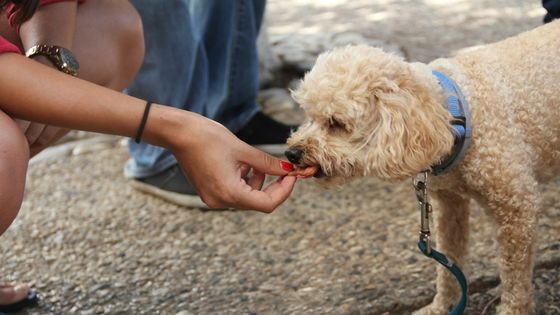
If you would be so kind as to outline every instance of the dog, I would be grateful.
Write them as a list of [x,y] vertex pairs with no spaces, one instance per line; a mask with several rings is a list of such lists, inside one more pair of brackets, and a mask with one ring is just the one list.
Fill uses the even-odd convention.
[[[372,176],[388,180],[402,180],[430,170],[428,191],[434,202],[437,248],[460,266],[464,265],[467,252],[469,205],[471,199],[479,203],[496,227],[496,235],[500,251],[499,257],[502,292],[497,314],[507,315],[528,314],[533,310],[532,279],[537,221],[541,202],[537,184],[549,180],[560,172],[560,21],[556,21],[507,39],[447,58],[437,59],[428,64],[407,62],[378,48],[363,46],[344,46],[321,54],[312,69],[304,77],[292,95],[306,113],[307,119],[288,139],[289,148],[285,153],[289,160],[299,167],[318,166],[317,181],[325,186],[340,184],[357,177]],[[460,292],[452,276],[442,268],[438,268],[436,284],[437,292],[431,304],[419,310],[414,314],[446,314],[457,300]],[[463,100],[471,125],[465,126],[466,112],[456,117],[448,108],[449,93],[433,71],[444,75],[460,90],[455,97]],[[459,143],[464,149],[459,160],[436,176],[434,172],[456,152]],[[464,136],[458,140],[457,123],[462,129]]]

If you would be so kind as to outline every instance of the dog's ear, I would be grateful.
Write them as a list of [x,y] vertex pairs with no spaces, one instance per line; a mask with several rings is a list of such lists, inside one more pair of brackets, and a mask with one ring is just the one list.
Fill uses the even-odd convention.
[[421,171],[428,169],[434,163],[445,157],[452,148],[454,139],[450,127],[451,116],[435,98],[431,95],[419,84],[415,84],[410,82],[394,82],[375,87],[371,92],[371,101],[374,115],[374,129],[371,141],[371,150],[368,155],[370,159],[369,164],[373,166],[371,171],[378,173],[377,176],[390,179],[401,179],[412,176]]

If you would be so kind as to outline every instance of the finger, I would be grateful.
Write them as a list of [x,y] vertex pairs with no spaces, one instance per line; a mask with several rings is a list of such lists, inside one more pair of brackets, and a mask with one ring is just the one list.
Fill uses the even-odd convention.
[[294,168],[293,164],[284,160],[279,159],[275,157],[257,149],[247,145],[246,151],[241,153],[240,159],[251,166],[255,169],[266,174],[274,175],[279,176],[286,175],[288,172],[293,170]]
[[23,133],[26,133],[27,130],[31,123],[32,122],[24,120],[16,119],[15,120],[16,122],[21,129]]
[[47,134],[43,140],[44,133],[42,133],[39,139],[32,145],[30,145],[30,156],[32,157],[34,156],[46,148],[54,143],[65,135],[69,130],[67,129],[49,126],[45,129],[50,131],[48,136]]
[[292,191],[296,181],[296,178],[292,176],[286,176],[272,183],[263,190],[259,190],[243,191],[238,194],[238,203],[240,208],[246,209],[250,209],[268,213],[272,212],[275,209],[289,197]]
[[50,126],[46,126],[41,133],[37,138],[34,144],[38,146],[45,146],[50,144],[56,140],[57,140],[59,132],[61,131],[61,129],[57,127]]
[[25,133],[25,135],[30,145],[30,146],[34,144],[41,134],[46,126],[42,124],[35,123],[31,123],[27,129]]
[[263,186],[265,179],[266,175],[263,173],[258,171],[254,171],[251,177],[249,178],[248,183],[254,190],[261,190]]
[[249,172],[251,171],[251,167],[245,164],[244,164],[240,166],[241,178],[245,178],[248,177]]

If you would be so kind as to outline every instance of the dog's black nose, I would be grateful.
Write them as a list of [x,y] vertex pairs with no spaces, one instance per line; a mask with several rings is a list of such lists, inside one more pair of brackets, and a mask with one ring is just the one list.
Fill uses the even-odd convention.
[[299,149],[295,148],[288,148],[284,153],[287,158],[291,163],[296,164],[300,164],[303,155],[303,151]]

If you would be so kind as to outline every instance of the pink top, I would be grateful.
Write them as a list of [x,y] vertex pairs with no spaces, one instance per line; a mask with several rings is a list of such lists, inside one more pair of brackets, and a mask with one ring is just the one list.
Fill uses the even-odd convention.
[[[9,52],[21,53],[18,47],[4,38],[4,37],[0,36],[0,53]],[[17,7],[13,4],[9,4],[6,8],[5,12],[11,25],[14,26],[13,20],[17,11]],[[47,5],[59,2],[68,1],[76,1],[74,0],[41,0],[39,5]],[[80,3],[82,3],[86,0],[76,0]]]
[[[15,24],[13,20],[15,17],[16,12],[17,14],[17,8],[14,4],[10,4],[6,6],[6,13],[11,26],[15,26],[13,25]],[[40,0],[40,6],[45,5],[47,5],[60,2],[69,1],[77,1],[75,0]],[[86,0],[77,0],[79,4],[80,3],[82,3]]]
[[9,52],[21,53],[21,52],[18,47],[13,44],[4,38],[5,37],[0,36],[0,53]]

